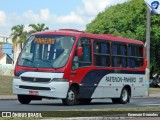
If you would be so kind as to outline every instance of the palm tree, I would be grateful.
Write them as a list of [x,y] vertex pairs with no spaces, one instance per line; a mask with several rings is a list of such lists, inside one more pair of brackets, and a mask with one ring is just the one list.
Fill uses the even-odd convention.
[[16,43],[20,43],[21,45],[21,50],[24,42],[25,42],[27,33],[28,32],[24,31],[24,27],[26,26],[22,25],[15,25],[17,26],[13,26],[11,29],[12,31],[11,35],[13,44],[14,44],[14,46],[18,44]]
[[32,34],[33,33],[42,31],[49,30],[49,27],[45,27],[45,24],[43,23],[39,24],[39,22],[36,26],[36,24],[31,24],[28,26],[32,28],[32,31],[31,29],[29,33]]

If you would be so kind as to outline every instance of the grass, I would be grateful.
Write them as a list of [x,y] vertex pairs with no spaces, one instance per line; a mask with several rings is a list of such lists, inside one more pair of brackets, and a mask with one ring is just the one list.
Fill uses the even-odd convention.
[[152,94],[160,94],[160,87],[155,87],[157,88],[150,88],[149,93]]
[[0,76],[0,95],[12,95],[12,82],[13,76]]
[[160,106],[151,107],[145,106],[147,107],[131,108],[111,108],[99,109],[89,110],[91,111],[87,110],[78,110],[62,111],[54,111],[46,112],[42,112],[42,116],[45,117],[90,117],[105,116],[118,116],[130,113],[157,113],[157,112],[160,113]]

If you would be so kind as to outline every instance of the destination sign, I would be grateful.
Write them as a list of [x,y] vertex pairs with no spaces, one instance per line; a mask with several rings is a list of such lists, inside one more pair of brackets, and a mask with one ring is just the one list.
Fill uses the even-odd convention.
[[35,38],[34,41],[34,43],[41,44],[54,44],[54,38]]

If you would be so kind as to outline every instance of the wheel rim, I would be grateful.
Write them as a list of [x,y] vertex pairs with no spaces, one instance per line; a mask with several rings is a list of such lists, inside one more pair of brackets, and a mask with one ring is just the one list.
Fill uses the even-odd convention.
[[128,93],[126,89],[125,88],[122,92],[122,97],[123,101],[126,101],[128,97]]
[[68,100],[70,101],[74,101],[75,97],[75,96],[74,92],[70,90],[68,93]]

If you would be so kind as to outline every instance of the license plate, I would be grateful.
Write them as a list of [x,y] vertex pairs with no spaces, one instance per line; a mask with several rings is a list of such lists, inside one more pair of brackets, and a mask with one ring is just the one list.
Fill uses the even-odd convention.
[[38,91],[29,91],[29,95],[39,95]]

